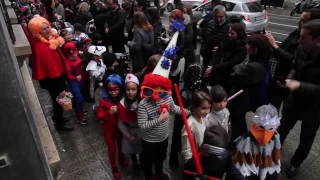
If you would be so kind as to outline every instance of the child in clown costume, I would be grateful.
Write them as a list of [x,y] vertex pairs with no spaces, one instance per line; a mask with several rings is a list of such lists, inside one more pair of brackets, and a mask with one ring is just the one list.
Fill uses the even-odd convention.
[[[169,112],[172,112],[176,114],[180,114],[180,107],[175,105],[171,96],[172,83],[168,78],[172,61],[172,57],[176,56],[176,44],[179,32],[176,32],[160,60],[153,72],[149,74],[145,75],[141,89],[141,93],[144,99],[141,100],[138,107],[138,125],[141,131],[142,146],[144,155],[143,162],[145,178],[147,180],[154,178],[159,180],[168,179],[167,175],[163,173],[163,162],[166,157],[168,143],[169,129],[170,131],[169,122]],[[153,177],[152,164],[155,164],[155,177]],[[187,110],[185,110],[187,114],[191,113]]]
[[[122,136],[117,126],[117,107],[122,96],[123,85],[123,79],[118,75],[113,74],[106,79],[106,83],[102,92],[102,98],[100,101],[97,114],[97,119],[104,121],[103,126],[103,130],[108,148],[109,159],[111,164],[113,177],[119,180],[120,176],[120,173],[117,167],[116,160],[116,149],[118,149],[119,162],[124,165],[128,165],[128,161],[124,158],[124,154],[121,152],[122,146]],[[115,147],[117,143],[118,148]]]
[[138,79],[135,75],[131,74],[127,74],[125,81],[125,94],[118,105],[118,127],[123,134],[122,143],[122,152],[125,154],[129,154],[132,160],[133,168],[134,171],[139,171],[139,165],[136,154],[140,154],[140,163],[142,159],[141,133],[138,126],[137,117],[137,112],[138,104],[140,99],[139,90],[139,83]]
[[73,42],[66,42],[64,46],[64,51],[66,55],[65,64],[69,87],[74,97],[73,99],[73,103],[76,115],[78,119],[78,122],[83,125],[86,125],[87,123],[86,119],[84,117],[83,102],[83,98],[81,93],[82,83],[82,78],[81,74],[82,74],[81,60],[78,56],[78,52],[76,46]]
[[280,137],[276,130],[280,124],[280,119],[278,116],[277,110],[274,106],[270,105],[263,105],[257,109],[254,117],[253,118],[253,122],[254,124],[250,127],[250,131],[246,134],[236,139],[235,142],[237,144],[236,149],[234,156],[234,161],[236,166],[245,177],[249,180],[275,180],[279,178],[281,169],[280,158],[280,152],[281,148]]

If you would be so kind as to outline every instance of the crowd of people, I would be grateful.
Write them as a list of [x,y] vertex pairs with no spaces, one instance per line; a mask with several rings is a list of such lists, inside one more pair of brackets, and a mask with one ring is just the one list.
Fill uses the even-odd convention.
[[[213,9],[201,24],[203,34],[200,54],[203,59],[202,64],[197,60],[195,50],[197,46],[197,30],[191,9],[176,1],[175,8],[169,15],[169,28],[165,28],[158,10],[154,8],[147,8],[147,0],[124,0],[120,6],[117,0],[62,1],[58,0],[35,2],[29,10],[23,9],[19,20],[31,45],[32,53],[29,59],[33,79],[39,81],[41,87],[47,90],[52,100],[53,106],[52,120],[59,131],[70,131],[74,128],[63,115],[63,109],[56,99],[62,92],[69,91],[73,94],[73,106],[78,122],[82,125],[89,125],[84,115],[89,112],[82,107],[85,101],[92,103],[94,113],[98,121],[103,121],[103,131],[108,148],[108,154],[114,178],[119,179],[121,173],[116,162],[116,154],[121,165],[128,165],[125,155],[130,155],[134,172],[144,171],[145,180],[154,179],[168,179],[168,175],[163,172],[163,163],[166,157],[170,132],[169,113],[175,114],[169,161],[170,166],[179,170],[181,179],[201,179],[205,177],[196,172],[195,156],[199,157],[204,174],[212,178],[222,179],[226,175],[226,179],[279,179],[281,168],[281,146],[285,141],[287,136],[298,120],[302,121],[300,139],[300,143],[291,161],[291,166],[286,170],[288,179],[297,177],[300,166],[308,156],[320,124],[320,79],[320,55],[320,9],[308,9],[303,12],[298,23],[299,27],[289,35],[279,46],[270,32],[247,35],[244,24],[230,22],[221,1],[212,1]],[[125,72],[120,60],[122,56],[130,59],[130,70]],[[246,119],[246,112],[256,112],[249,129]],[[198,153],[193,152],[188,132],[189,127]],[[183,81],[183,88],[176,94],[173,89],[173,84],[178,84]],[[180,95],[185,109],[177,106]],[[186,125],[181,114],[184,110],[188,118]],[[273,70],[271,63],[276,63]]]

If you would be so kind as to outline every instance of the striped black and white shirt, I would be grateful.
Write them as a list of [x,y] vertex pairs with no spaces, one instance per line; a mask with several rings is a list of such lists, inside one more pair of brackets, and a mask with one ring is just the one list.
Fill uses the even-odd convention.
[[[146,98],[140,101],[138,109],[138,124],[140,129],[142,133],[142,137],[141,137],[144,141],[151,142],[161,142],[165,140],[169,135],[169,120],[163,121],[159,121],[159,108],[161,104],[168,104],[171,112],[177,114],[181,114],[180,107],[174,104],[172,97],[170,97],[162,101],[158,102],[148,98]],[[190,114],[190,111],[186,110],[186,115]]]

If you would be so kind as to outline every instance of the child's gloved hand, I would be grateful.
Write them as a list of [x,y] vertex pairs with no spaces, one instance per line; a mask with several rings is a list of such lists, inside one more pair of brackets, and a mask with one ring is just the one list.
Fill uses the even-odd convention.
[[163,110],[158,119],[160,121],[164,121],[168,120],[169,116],[169,111],[168,113],[167,109],[163,109]]
[[110,109],[110,112],[113,116],[117,111],[117,106],[112,106]]
[[99,85],[102,89],[103,86],[103,83],[99,83]]

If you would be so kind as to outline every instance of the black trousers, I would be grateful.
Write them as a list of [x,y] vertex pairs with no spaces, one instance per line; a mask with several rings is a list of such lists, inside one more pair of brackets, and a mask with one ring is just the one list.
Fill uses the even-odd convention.
[[271,104],[277,108],[279,110],[280,110],[281,104],[284,100],[288,97],[289,93],[288,89],[286,89],[280,88],[276,80],[273,80],[272,84],[271,85],[272,89]]
[[302,110],[301,108],[295,107],[293,103],[290,98],[284,102],[284,106],[282,112],[282,118],[280,127],[277,129],[280,135],[280,139],[282,144],[285,142],[286,138],[291,130],[295,125],[298,120],[302,120],[300,138],[300,142],[291,160],[291,165],[296,166],[294,167],[299,167],[307,157],[310,151],[314,141],[320,122],[320,118],[319,114],[320,108],[310,108]]
[[57,126],[61,126],[64,124],[63,115],[63,110],[61,106],[56,102],[56,98],[61,92],[66,90],[66,84],[65,77],[62,75],[56,78],[46,78],[42,80],[39,81],[40,83],[41,88],[45,89],[48,91],[52,101],[53,105],[53,114],[52,119],[54,122],[56,127]]
[[[247,95],[244,94],[246,93],[242,93],[230,102],[231,103],[227,106],[230,112],[231,124],[231,142],[235,141],[234,140],[248,131],[246,120],[246,113],[250,111],[250,103]],[[231,90],[231,94],[235,94],[233,93],[238,91],[234,90]]]
[[181,131],[184,125],[181,115],[176,115],[175,117],[173,133],[172,141],[171,145],[170,156],[170,162],[175,163],[179,163],[179,153],[181,149],[182,146],[181,141]]
[[145,179],[147,180],[151,179],[153,175],[152,168],[152,166],[154,163],[156,175],[157,174],[161,174],[163,171],[163,161],[165,160],[166,156],[167,149],[168,143],[168,138],[161,142],[159,142],[153,143],[142,140],[142,144],[144,156],[143,161],[144,159],[143,167],[144,165],[144,169]]

